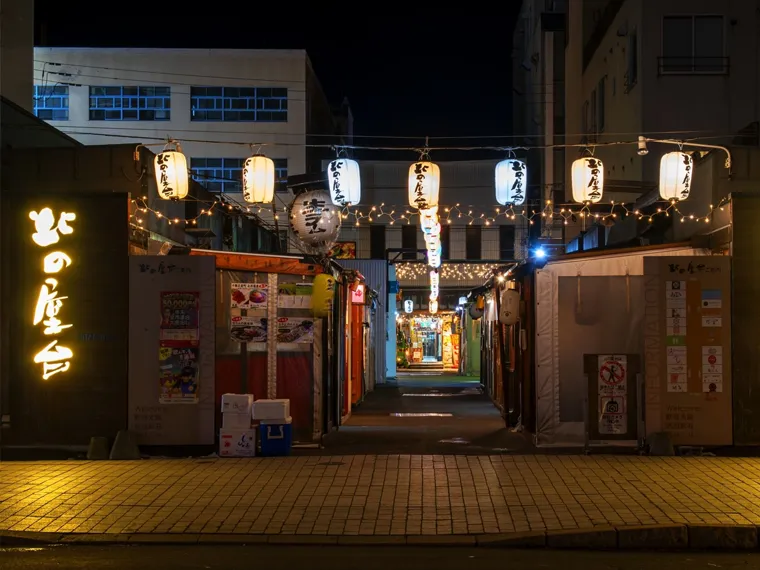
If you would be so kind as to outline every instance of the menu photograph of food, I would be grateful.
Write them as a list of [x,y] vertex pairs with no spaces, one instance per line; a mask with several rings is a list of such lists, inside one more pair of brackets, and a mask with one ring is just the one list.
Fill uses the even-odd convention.
[[231,339],[238,342],[253,343],[265,343],[267,340],[267,318],[244,317],[240,316],[231,317],[230,335]]
[[267,307],[268,293],[268,285],[263,283],[231,283],[231,308],[246,309],[264,309]]
[[279,317],[277,321],[277,330],[276,332],[278,344],[308,344],[313,343],[313,321],[300,318]]

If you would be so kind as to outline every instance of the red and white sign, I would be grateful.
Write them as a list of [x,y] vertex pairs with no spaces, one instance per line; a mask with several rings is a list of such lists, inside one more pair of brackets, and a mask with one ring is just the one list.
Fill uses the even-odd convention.
[[363,283],[355,284],[355,287],[351,289],[351,302],[354,304],[365,304],[365,286]]

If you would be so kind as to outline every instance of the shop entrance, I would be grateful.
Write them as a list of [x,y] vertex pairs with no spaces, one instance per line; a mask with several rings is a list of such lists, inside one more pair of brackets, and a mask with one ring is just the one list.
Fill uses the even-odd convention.
[[460,342],[457,324],[460,317],[454,312],[435,315],[423,313],[400,316],[397,320],[397,364],[400,369],[408,368],[412,370],[420,368],[456,371],[459,367],[459,351]]

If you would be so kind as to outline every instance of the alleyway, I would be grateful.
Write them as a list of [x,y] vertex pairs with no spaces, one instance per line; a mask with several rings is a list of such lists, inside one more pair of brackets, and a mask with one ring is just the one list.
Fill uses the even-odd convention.
[[444,374],[423,374],[402,374],[395,382],[377,387],[354,411],[347,423],[325,438],[323,453],[338,455],[369,454],[493,454],[524,452],[532,447],[525,437],[506,428],[502,417],[487,395],[483,393],[478,379]]

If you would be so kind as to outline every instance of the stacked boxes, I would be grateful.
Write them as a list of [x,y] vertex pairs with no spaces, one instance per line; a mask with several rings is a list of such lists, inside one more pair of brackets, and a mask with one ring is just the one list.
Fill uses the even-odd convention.
[[292,444],[292,419],[290,415],[290,401],[286,399],[277,399],[267,400],[256,400],[253,405],[253,419],[260,422],[261,448],[261,454],[265,456],[282,456],[289,455]]
[[224,457],[255,457],[256,443],[256,435],[255,428],[251,428],[252,407],[254,399],[252,394],[224,394],[221,401],[222,421],[222,428],[220,432],[220,447],[219,456]]

